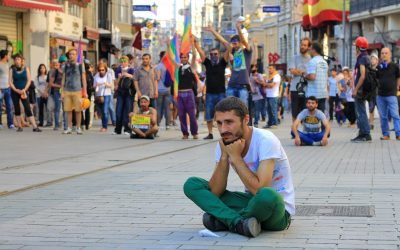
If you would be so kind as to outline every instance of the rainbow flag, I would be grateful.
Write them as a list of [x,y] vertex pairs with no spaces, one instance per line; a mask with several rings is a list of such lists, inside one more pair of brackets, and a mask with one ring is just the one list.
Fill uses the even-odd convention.
[[78,42],[77,55],[78,53],[77,58],[77,62],[80,64],[84,63],[83,62],[83,52],[81,38],[80,38]]
[[[313,28],[317,28],[323,25],[327,22],[341,22],[342,20],[343,4],[343,0],[304,0],[303,13],[303,20],[302,25],[304,29],[309,30]],[[347,23],[348,22],[348,18],[350,7],[350,0],[346,0],[345,7],[346,14],[345,14]]]
[[192,34],[191,22],[191,18],[190,13],[186,13],[184,23],[184,30],[182,38],[182,46],[181,51],[183,54],[187,54],[190,50],[190,38]]
[[[168,71],[171,77],[174,82],[174,98],[177,99],[178,92],[179,78],[179,68],[176,68],[172,61],[170,59],[166,53],[163,58],[161,60],[164,65]],[[180,61],[179,44],[179,40],[177,34],[175,34],[172,40],[168,49],[173,56],[175,57],[175,60],[179,65]]]

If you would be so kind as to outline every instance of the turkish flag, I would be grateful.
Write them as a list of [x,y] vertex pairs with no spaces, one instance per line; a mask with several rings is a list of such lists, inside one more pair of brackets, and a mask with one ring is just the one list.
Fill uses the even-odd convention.
[[268,55],[268,59],[270,65],[273,61],[274,59],[274,58],[272,53],[270,53]]
[[142,50],[142,39],[141,30],[139,29],[132,45],[132,47],[133,47],[139,50]]

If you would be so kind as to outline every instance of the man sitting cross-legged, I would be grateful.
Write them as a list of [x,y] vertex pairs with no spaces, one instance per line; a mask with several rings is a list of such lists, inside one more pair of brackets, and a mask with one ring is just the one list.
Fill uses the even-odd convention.
[[[295,121],[293,122],[291,134],[295,137],[295,146],[308,145],[315,145],[326,146],[328,143],[328,138],[330,134],[331,125],[323,112],[317,109],[318,105],[318,100],[314,96],[310,96],[307,100],[306,105],[306,109],[299,113]],[[297,130],[300,123],[303,123],[303,132]],[[321,123],[324,125],[323,129],[321,129]]]
[[158,131],[157,120],[157,113],[155,109],[151,107],[149,107],[150,103],[150,99],[147,95],[142,95],[139,100],[140,102],[140,108],[137,110],[129,114],[130,121],[128,125],[132,128],[131,139],[136,138],[154,139],[155,136]]
[[[237,97],[228,97],[217,104],[215,108],[215,116],[220,134],[222,138],[217,145],[215,155],[216,167],[212,176],[209,181],[196,177],[191,177],[184,183],[184,194],[204,211],[203,223],[206,228],[213,231],[223,231],[228,230],[249,237],[256,237],[262,229],[267,230],[284,230],[290,225],[291,217],[295,212],[294,199],[294,189],[291,177],[291,173],[288,159],[280,142],[274,134],[268,131],[248,126],[249,118],[248,110],[245,104]],[[234,192],[226,190],[230,167],[236,172],[245,186],[245,192]]]

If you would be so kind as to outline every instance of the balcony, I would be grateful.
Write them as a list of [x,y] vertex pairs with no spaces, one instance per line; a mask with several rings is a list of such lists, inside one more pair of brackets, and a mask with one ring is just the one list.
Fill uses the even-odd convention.
[[357,14],[366,11],[371,11],[382,8],[394,5],[400,4],[400,0],[350,0],[350,14]]

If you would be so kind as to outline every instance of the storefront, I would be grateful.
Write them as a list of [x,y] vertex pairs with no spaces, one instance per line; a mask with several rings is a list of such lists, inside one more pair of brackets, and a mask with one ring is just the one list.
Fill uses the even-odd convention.
[[81,18],[61,13],[52,12],[48,14],[49,22],[49,34],[50,60],[58,58],[69,50],[73,48],[78,49],[80,44],[84,56],[87,53],[89,40],[82,38],[82,30],[83,30]]
[[85,55],[84,53],[85,58],[89,60],[93,65],[96,65],[98,60],[97,50],[98,46],[98,42],[100,37],[99,33],[96,29],[86,26],[83,33],[84,34],[84,38],[88,40],[87,51]]

